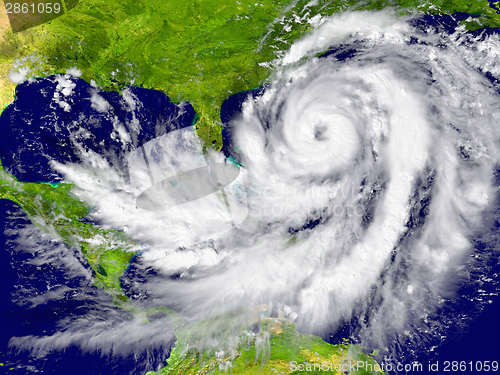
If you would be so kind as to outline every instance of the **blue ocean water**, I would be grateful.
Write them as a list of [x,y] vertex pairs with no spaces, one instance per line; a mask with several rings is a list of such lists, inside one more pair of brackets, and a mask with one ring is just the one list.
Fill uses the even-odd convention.
[[[174,104],[164,93],[132,86],[128,88],[128,101],[116,92],[112,92],[97,90],[84,80],[70,76],[66,77],[67,85],[75,84],[70,95],[65,99],[61,93],[60,84],[55,76],[24,82],[16,87],[15,99],[2,113],[0,120],[0,155],[3,167],[22,182],[59,182],[63,177],[52,168],[49,162],[53,160],[63,163],[68,162],[77,163],[82,156],[75,146],[76,142],[86,151],[93,151],[106,158],[109,163],[125,173],[127,172],[126,154],[150,140],[167,133],[194,124],[197,116],[189,103]],[[91,99],[95,94],[105,101],[105,110],[98,110]],[[53,99],[57,92],[71,108],[68,112]],[[121,126],[131,141],[124,145],[118,131]]]
[[[110,297],[104,292],[91,285],[86,275],[68,269],[58,262],[29,263],[43,252],[57,251],[60,257],[77,258],[84,266],[88,266],[77,250],[43,237],[43,233],[31,223],[22,209],[16,204],[7,200],[0,200],[0,286],[0,317],[2,325],[0,332],[0,362],[4,364],[0,369],[0,373],[13,374],[44,373],[49,374],[130,374],[146,372],[147,357],[158,356],[158,362],[162,361],[164,353],[150,348],[145,348],[143,353],[137,352],[122,356],[112,356],[104,355],[97,351],[85,351],[75,345],[70,345],[62,350],[54,350],[41,356],[9,345],[10,340],[14,337],[35,336],[49,336],[61,329],[62,320],[82,319],[89,315],[96,319],[106,319],[106,315],[102,312],[102,306],[97,306],[102,300],[111,303]],[[44,294],[50,288],[56,290],[62,287],[68,287],[67,291],[57,299],[45,301],[35,306],[25,305],[24,295]],[[32,228],[31,234],[35,241],[31,244],[19,244],[20,233],[27,228]],[[131,313],[122,312],[122,319],[131,319]]]
[[[107,294],[91,285],[88,275],[76,273],[57,260],[32,264],[32,259],[57,250],[62,258],[75,259],[90,273],[88,264],[79,251],[56,241],[33,225],[20,207],[8,200],[0,200],[0,286],[0,313],[2,325],[0,332],[0,371],[10,374],[44,373],[51,374],[140,374],[163,365],[167,348],[144,345],[115,357],[98,351],[82,350],[78,345],[72,345],[40,355],[12,346],[12,338],[30,336],[49,336],[64,328],[64,322],[85,319],[88,315],[96,319],[108,319],[102,306],[117,312]],[[71,108],[68,112],[53,99],[58,83],[56,76],[26,82],[17,86],[15,100],[3,112],[0,118],[0,156],[4,169],[23,182],[61,182],[62,176],[49,165],[52,160],[64,163],[81,161],[82,156],[75,143],[102,156],[125,175],[127,171],[126,158],[129,152],[152,139],[172,131],[193,125],[197,116],[189,103],[173,103],[161,92],[130,86],[128,94],[133,100],[133,106],[117,93],[97,90],[83,80],[69,76],[65,78],[74,84],[71,95],[66,99]],[[44,300],[34,307],[26,302],[37,294],[43,295],[49,289],[68,288],[63,296],[54,300]],[[119,136],[110,137],[117,126],[123,126],[131,141],[124,146]],[[107,110],[99,111],[92,104],[91,97],[97,93],[106,102]],[[121,312],[112,318],[116,322],[132,319],[131,313]],[[24,236],[27,230],[31,234],[28,242]]]

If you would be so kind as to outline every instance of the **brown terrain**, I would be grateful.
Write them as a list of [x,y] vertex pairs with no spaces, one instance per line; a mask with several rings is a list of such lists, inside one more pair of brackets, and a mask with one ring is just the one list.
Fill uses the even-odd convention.
[[11,61],[6,61],[4,54],[2,57],[3,52],[8,48],[6,41],[7,41],[8,35],[12,33],[4,2],[3,0],[0,0],[0,112],[14,99],[14,93],[15,85],[10,82],[8,78],[8,74],[11,67]]

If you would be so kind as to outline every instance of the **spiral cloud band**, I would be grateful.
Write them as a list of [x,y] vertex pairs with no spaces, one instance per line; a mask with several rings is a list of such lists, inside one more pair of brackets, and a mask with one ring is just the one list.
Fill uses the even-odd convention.
[[[192,295],[193,289],[211,291],[210,298],[197,299],[197,305],[239,307],[247,303],[274,303],[285,307],[305,327],[323,334],[360,311],[372,317],[360,334],[369,344],[381,347],[388,346],[390,333],[407,336],[405,345],[412,346],[431,339],[421,332],[433,324],[435,336],[443,327],[435,313],[448,301],[458,301],[457,291],[463,282],[472,282],[466,261],[477,252],[474,240],[481,232],[488,231],[496,202],[495,175],[498,162],[498,89],[484,75],[485,69],[496,75],[497,36],[473,38],[459,32],[446,36],[432,30],[416,30],[405,21],[395,21],[389,13],[349,13],[331,19],[310,36],[294,45],[283,59],[275,62],[276,70],[262,95],[246,100],[241,114],[227,125],[237,153],[233,153],[248,171],[247,183],[250,218],[235,232],[218,242],[219,248],[228,252],[231,265],[221,274],[204,274],[198,282],[195,268],[181,295]],[[323,57],[312,57],[340,41],[341,45]],[[178,296],[174,299],[184,300],[196,310],[189,297]],[[350,58],[341,57],[346,49],[355,50]],[[481,53],[472,58],[472,45]]]
[[[156,270],[166,277],[146,278],[134,286],[137,295],[150,295],[155,304],[170,306],[190,319],[202,319],[215,310],[253,307],[264,303],[298,322],[302,329],[325,335],[338,329],[339,325],[360,315],[356,335],[364,345],[374,348],[388,348],[384,355],[396,354],[403,347],[424,350],[448,328],[461,324],[456,320],[437,315],[448,303],[460,302],[459,287],[465,283],[482,286],[481,291],[466,298],[477,301],[479,309],[498,290],[498,279],[490,276],[489,260],[498,258],[497,239],[489,232],[495,218],[499,140],[500,99],[497,85],[486,76],[498,76],[499,37],[494,35],[471,36],[459,28],[450,36],[438,28],[412,26],[414,19],[397,19],[391,12],[352,12],[322,20],[318,29],[294,44],[286,54],[270,64],[274,71],[260,95],[247,97],[240,113],[225,126],[231,140],[231,156],[238,161],[244,174],[249,217],[235,228],[208,241],[185,246],[168,229],[186,224],[163,216],[160,224],[151,213],[138,210],[127,182],[116,177],[103,178],[110,171],[101,163],[98,174],[88,174],[72,165],[60,168],[79,187],[81,196],[92,201],[100,211],[99,221],[114,228],[126,227],[129,234],[144,243],[145,249],[133,267]],[[214,210],[203,205],[188,214],[201,222],[210,222]],[[489,238],[488,254],[477,247],[477,238]],[[222,155],[212,156],[219,163]],[[189,234],[189,224],[182,229]]]

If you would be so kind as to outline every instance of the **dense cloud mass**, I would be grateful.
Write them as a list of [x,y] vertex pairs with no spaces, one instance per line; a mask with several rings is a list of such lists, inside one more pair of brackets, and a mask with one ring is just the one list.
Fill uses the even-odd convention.
[[[408,347],[424,351],[449,329],[462,323],[442,314],[446,305],[460,302],[459,288],[466,283],[495,293],[499,280],[489,277],[489,260],[498,257],[497,240],[490,232],[496,218],[500,104],[497,86],[486,76],[498,76],[499,37],[493,34],[473,37],[459,29],[449,36],[437,28],[413,27],[413,19],[397,19],[388,12],[357,12],[335,16],[293,46],[282,58],[273,62],[273,72],[265,88],[242,103],[242,111],[225,126],[231,140],[230,156],[240,164],[240,184],[244,184],[245,199],[234,203],[248,206],[248,217],[233,229],[196,243],[198,227],[210,224],[220,212],[220,197],[189,206],[177,206],[175,214],[137,209],[135,202],[138,191],[102,161],[93,165],[93,172],[76,165],[58,166],[80,189],[79,194],[97,207],[95,217],[104,226],[123,229],[145,246],[134,268],[155,270],[158,277],[146,278],[132,289],[139,295],[148,295],[153,304],[173,307],[188,319],[204,319],[211,311],[251,307],[265,303],[298,323],[303,329],[325,336],[356,316],[367,316],[357,323],[357,340],[371,348],[388,348],[381,354],[387,358]],[[178,171],[188,170],[202,151],[176,161]],[[478,309],[489,300],[489,295],[476,294]],[[224,163],[223,155],[205,155],[205,159]],[[488,242],[488,253],[478,247],[478,239]],[[476,312],[471,312],[460,317],[464,322]],[[316,57],[330,48],[334,48],[323,57]]]

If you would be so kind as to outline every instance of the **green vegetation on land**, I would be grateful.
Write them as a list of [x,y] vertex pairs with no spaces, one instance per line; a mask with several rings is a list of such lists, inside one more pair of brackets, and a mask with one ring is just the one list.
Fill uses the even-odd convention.
[[402,13],[429,13],[433,14],[463,12],[475,16],[465,23],[471,28],[500,26],[500,17],[489,5],[487,0],[468,2],[461,0],[436,0],[432,1],[412,0],[384,0],[368,1],[346,0],[317,1],[301,0],[288,3],[276,0],[228,0],[80,0],[79,4],[68,13],[48,23],[18,33],[6,32],[0,44],[0,64],[3,76],[13,60],[32,70],[27,76],[43,76],[58,73],[75,66],[83,72],[82,78],[88,81],[94,80],[101,88],[118,90],[130,84],[163,91],[175,101],[187,100],[192,103],[200,119],[197,125],[200,136],[208,146],[221,146],[220,105],[232,93],[259,87],[270,73],[265,65],[287,50],[291,43],[313,27],[308,21],[317,15],[328,16],[347,9],[366,10],[382,9],[391,6],[403,9]]
[[68,184],[23,183],[18,181],[15,177],[7,173],[0,164],[0,199],[8,199],[18,204],[28,215],[31,221],[45,231],[51,233],[66,243],[80,250],[87,260],[90,266],[95,272],[95,285],[106,290],[117,301],[124,301],[128,299],[122,290],[119,279],[127,268],[132,257],[139,248],[139,244],[120,231],[103,229],[90,223],[85,223],[80,220],[88,214],[90,207],[71,194],[72,185]]
[[[265,374],[364,374],[383,374],[379,365],[359,347],[346,342],[338,345],[332,345],[325,342],[319,337],[298,332],[296,324],[282,317],[253,319],[259,309],[232,312],[231,316],[200,321],[188,326],[182,326],[176,334],[178,338],[165,367],[160,371],[160,375],[197,375],[229,373],[250,375]],[[252,333],[247,323],[258,322],[260,328],[258,333]],[[212,350],[207,350],[207,343],[201,339],[218,343]],[[154,375],[156,372],[150,372],[146,375]],[[220,321],[224,322],[224,326],[220,327]],[[240,336],[235,339],[235,331]],[[359,366],[353,365],[363,363]]]

